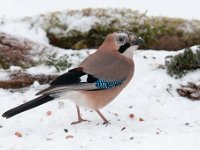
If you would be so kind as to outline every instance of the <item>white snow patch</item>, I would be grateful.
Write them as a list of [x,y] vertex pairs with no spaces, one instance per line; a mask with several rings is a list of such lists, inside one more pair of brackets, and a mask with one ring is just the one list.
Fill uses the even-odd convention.
[[26,73],[33,74],[46,74],[47,75],[55,73],[54,74],[57,72],[56,69],[56,68],[43,65],[38,65],[40,66],[31,67],[26,70],[28,72]]
[[24,22],[20,20],[9,20],[5,19],[3,24],[0,24],[0,31],[3,32],[13,35],[17,36],[18,37],[22,37],[30,39],[33,41],[41,43],[46,44],[49,42],[47,37],[46,34],[46,33],[43,29],[36,25],[32,25],[28,22]]
[[84,16],[84,18],[82,15],[78,15],[76,16],[68,16],[66,22],[68,23],[69,27],[67,30],[69,31],[70,30],[74,29],[79,31],[86,32],[90,30],[93,24],[98,22],[97,18],[94,16],[86,16],[88,17]]
[[10,66],[9,70],[12,72],[18,72],[23,70],[21,67],[17,66]]
[[2,69],[0,69],[0,80],[5,80],[9,79],[8,71],[6,71]]

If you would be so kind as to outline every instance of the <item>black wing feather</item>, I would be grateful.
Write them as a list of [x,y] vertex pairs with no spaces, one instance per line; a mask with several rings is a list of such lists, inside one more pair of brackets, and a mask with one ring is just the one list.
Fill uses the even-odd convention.
[[89,74],[88,75],[87,82],[89,83],[93,83],[97,81],[98,79],[93,76]]
[[78,83],[82,80],[79,78],[87,73],[85,73],[83,72],[81,68],[81,67],[77,68],[76,68],[68,71],[68,72],[61,75],[54,80],[49,84],[52,86],[59,86],[71,84]]
[[80,67],[70,70],[67,72],[59,76],[50,83],[50,87],[47,88],[35,94],[38,95],[43,94],[43,93],[56,87],[58,87],[70,85],[82,83],[86,83],[86,82],[81,82],[81,78],[83,75],[87,75],[87,79],[87,83],[92,83],[96,82],[98,79],[89,74],[87,74],[84,72],[83,72],[81,67]]

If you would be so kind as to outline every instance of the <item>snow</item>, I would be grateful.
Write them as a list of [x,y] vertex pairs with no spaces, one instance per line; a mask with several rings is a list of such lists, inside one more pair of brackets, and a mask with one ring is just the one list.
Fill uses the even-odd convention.
[[[65,11],[57,13],[52,14],[40,15],[29,18],[16,19],[12,19],[2,18],[2,20],[0,20],[0,31],[8,33],[12,35],[24,37],[43,44],[48,44],[49,42],[47,35],[47,33],[52,33],[60,37],[72,34],[73,35],[70,31],[74,31],[72,30],[83,32],[81,33],[87,32],[92,29],[92,27],[98,24],[103,24],[107,25],[112,23],[114,19],[115,20],[119,20],[120,16],[123,19],[120,19],[119,24],[120,26],[124,26],[128,24],[129,23],[128,18],[138,16],[138,12],[134,10],[134,13],[130,12],[126,9],[127,14],[125,18],[124,16],[121,16],[118,11],[117,14],[115,9],[106,9],[104,13],[110,16],[110,17],[105,16],[101,15],[98,18],[98,14],[99,10],[94,10],[92,14],[88,16],[84,15],[84,13],[80,11],[71,12],[69,11]],[[143,23],[145,17],[141,17],[139,22]],[[121,12],[124,9],[120,9]]]
[[0,80],[5,80],[9,79],[8,74],[8,72],[2,69],[0,69]]
[[[53,150],[57,149],[62,150],[69,149],[80,150],[78,149],[93,150],[111,149],[142,150],[152,149],[155,150],[186,150],[190,149],[195,150],[199,149],[200,145],[199,141],[200,137],[199,101],[191,101],[178,95],[176,88],[183,84],[190,82],[200,83],[199,76],[200,70],[190,72],[184,77],[180,79],[175,79],[166,74],[166,69],[159,68],[160,65],[164,65],[165,57],[169,55],[174,55],[181,52],[172,52],[148,50],[149,51],[136,51],[134,57],[136,68],[134,76],[132,80],[125,90],[109,105],[102,109],[102,113],[108,118],[111,123],[107,127],[101,124],[102,120],[95,112],[81,107],[82,117],[91,121],[76,125],[69,124],[77,119],[75,105],[69,100],[62,100],[50,102],[37,108],[21,114],[10,119],[0,118],[0,149],[5,150],[25,150],[29,149],[38,150]],[[26,21],[22,22],[18,22],[16,18],[27,16],[33,16],[42,13],[68,9],[91,7],[123,7],[134,8],[143,11],[148,10],[148,15],[165,15],[173,17],[194,18],[200,18],[199,14],[195,12],[199,9],[199,1],[195,0],[188,0],[184,1],[176,0],[161,1],[157,0],[147,1],[127,0],[121,1],[113,0],[109,1],[91,0],[76,0],[72,1],[64,0],[4,0],[0,0],[0,17],[5,18],[7,24],[1,24],[0,30],[19,36],[26,37],[37,42],[48,44],[48,40],[43,30],[37,26],[31,26]],[[37,81],[28,88],[13,90],[0,89],[0,114],[9,109],[25,102],[35,97],[35,93],[47,87],[47,85],[40,85]],[[75,66],[89,54],[93,53],[95,50],[85,50],[77,51],[57,49],[58,57],[67,54]],[[29,68],[25,71],[33,74],[37,73],[57,74],[55,68],[50,68],[44,65]],[[79,28],[81,23],[88,27],[94,18],[84,18],[81,20],[77,20],[76,24],[71,23],[70,27]],[[0,80],[8,79],[8,70],[0,70]],[[21,69],[13,66],[9,70],[19,70]],[[22,137],[15,136],[15,132],[20,132]],[[52,112],[52,115],[47,115],[48,110]],[[129,117],[130,114],[134,114],[134,118]],[[140,117],[145,121],[140,121]],[[65,133],[64,129],[69,131]]]
[[[200,136],[198,133],[200,129],[200,120],[198,114],[200,113],[199,102],[195,102],[181,97],[177,94],[176,89],[179,85],[188,81],[199,83],[199,78],[200,70],[195,71],[180,79],[175,79],[166,74],[166,70],[157,68],[159,65],[163,65],[166,56],[170,55],[174,55],[180,52],[171,52],[150,50],[148,51],[136,51],[134,58],[135,59],[136,69],[133,79],[125,90],[111,103],[102,110],[105,116],[110,120],[111,124],[106,127],[102,124],[101,118],[93,111],[83,108],[81,110],[83,117],[91,121],[76,125],[69,124],[76,119],[76,112],[74,104],[68,100],[62,100],[50,102],[35,109],[29,111],[7,120],[0,117],[0,137],[1,141],[0,145],[0,149],[7,150],[11,149],[20,150],[32,149],[36,150],[49,149],[58,149],[63,150],[67,148],[76,150],[81,149],[127,149],[139,149],[143,150],[150,149],[159,149],[166,150],[170,149],[175,150],[180,149],[184,150],[191,149],[198,149],[200,145],[199,140]],[[39,85],[36,81],[31,87],[20,90],[6,90],[0,89],[0,95],[1,99],[0,104],[0,115],[6,110],[15,106],[23,103],[35,97],[34,94],[48,85]],[[16,131],[21,132],[22,138],[15,136]],[[44,72],[49,72],[48,68],[40,66]],[[53,115],[47,116],[46,114],[47,111],[51,111]],[[134,114],[134,118],[129,117],[130,114]],[[66,139],[70,134],[74,137]],[[143,118],[145,121],[139,121],[139,118]],[[86,52],[85,52],[82,57],[84,59]],[[64,132],[66,128],[68,132]]]
[[79,9],[91,7],[94,8],[130,8],[138,10],[141,12],[143,12],[147,11],[147,14],[151,16],[152,15],[156,16],[161,15],[159,16],[179,17],[189,19],[200,19],[200,16],[198,12],[199,8],[200,2],[199,0],[170,0],[166,1],[154,0],[149,1],[143,0],[122,0],[124,1],[118,0],[111,0],[107,1],[97,0],[62,0],[10,0],[0,0],[0,16],[2,16],[12,18],[29,16],[33,16],[38,14],[61,10],[72,9]]
[[17,36],[19,36],[31,39],[33,41],[41,43],[45,43],[44,44],[49,42],[47,36],[46,37],[46,32],[38,26],[37,25],[31,26],[30,22],[27,22],[19,20],[6,19],[3,21],[5,22],[0,25],[0,31],[2,31],[9,34]]
[[90,16],[84,17],[81,15],[77,16],[68,16],[66,19],[67,24],[68,22],[69,28],[67,29],[68,31],[74,29],[80,31],[85,32],[89,31],[94,23],[98,21],[96,17],[94,16]]

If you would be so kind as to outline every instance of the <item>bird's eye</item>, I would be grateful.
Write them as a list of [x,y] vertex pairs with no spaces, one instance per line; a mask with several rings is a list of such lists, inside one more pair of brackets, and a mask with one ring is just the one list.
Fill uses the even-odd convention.
[[123,36],[119,36],[117,39],[118,43],[120,44],[124,44],[125,42],[125,37]]

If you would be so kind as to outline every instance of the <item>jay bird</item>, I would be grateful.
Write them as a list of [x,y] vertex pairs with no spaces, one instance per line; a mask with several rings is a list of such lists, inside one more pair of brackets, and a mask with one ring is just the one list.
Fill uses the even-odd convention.
[[74,124],[80,123],[87,120],[82,119],[80,112],[79,106],[85,106],[94,110],[95,110],[102,119],[104,124],[108,124],[109,122],[99,110],[115,99],[120,92],[125,88],[131,79],[134,73],[134,67],[133,56],[134,50],[138,49],[138,46],[144,43],[144,40],[135,36],[132,32],[126,31],[113,32],[115,33],[108,34],[101,46],[97,50],[97,51],[89,56],[84,60],[80,63],[79,67],[73,69],[59,76],[51,82],[49,87],[37,93],[38,97],[23,104],[5,112],[2,116],[6,118],[9,118],[27,110],[34,108],[45,103],[53,100],[59,98],[65,98],[70,99],[75,102],[78,116],[78,121],[71,123]]

